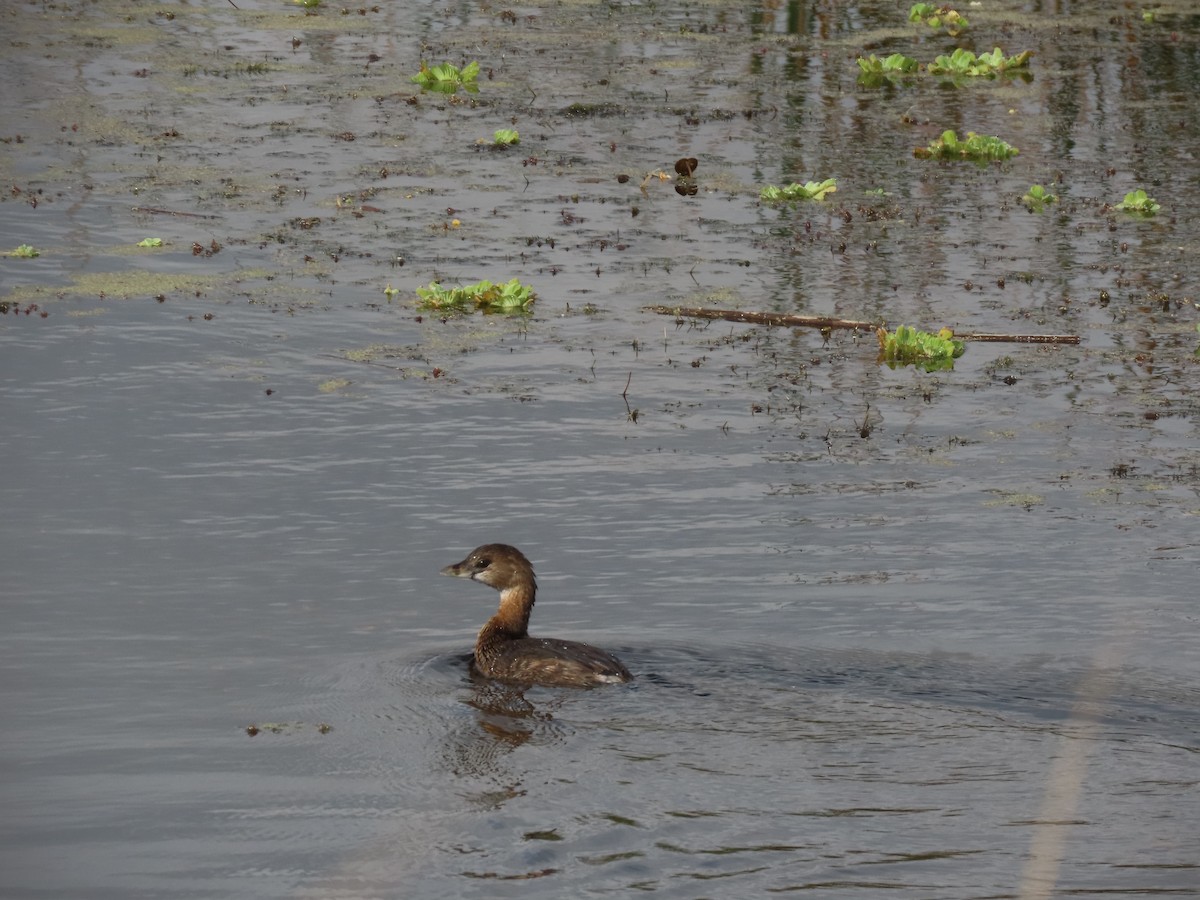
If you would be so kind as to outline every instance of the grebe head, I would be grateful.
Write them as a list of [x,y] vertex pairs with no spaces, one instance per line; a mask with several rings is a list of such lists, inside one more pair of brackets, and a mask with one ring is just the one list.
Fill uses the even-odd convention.
[[460,562],[443,568],[440,574],[471,579],[503,591],[516,586],[535,587],[532,564],[516,547],[495,543],[479,546]]

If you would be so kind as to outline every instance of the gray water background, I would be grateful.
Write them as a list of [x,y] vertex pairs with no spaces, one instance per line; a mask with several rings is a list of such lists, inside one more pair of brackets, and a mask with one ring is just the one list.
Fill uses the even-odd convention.
[[[1,572],[0,895],[20,898],[253,897],[750,896],[1198,896],[1197,471],[1197,18],[1167,3],[1149,23],[1124,6],[998,5],[969,13],[975,49],[1036,50],[1031,78],[955,84],[928,77],[874,89],[856,84],[856,55],[901,51],[925,60],[962,42],[908,24],[898,5],[565,4],[509,8],[428,3],[342,9],[239,4],[15,3],[4,6],[1,247],[38,246],[38,259],[0,258]],[[639,677],[631,688],[577,692],[472,685],[464,657],[495,596],[436,574],[476,543],[515,542],[539,567],[535,632],[589,640],[619,653]],[[682,321],[641,311],[658,303],[807,313],[976,331],[1080,333],[1079,346],[972,344],[950,373],[879,366],[873,336]],[[516,277],[539,292],[532,318],[437,316],[415,310],[416,286]],[[946,128],[1000,135],[1022,151],[1002,167],[919,162],[910,153]],[[484,63],[478,96],[424,94],[407,80],[423,60]],[[760,186],[837,176],[839,190],[824,203],[780,210],[758,203]],[[686,154],[700,159],[698,196],[684,199],[655,174]],[[1165,207],[1146,221],[1104,207],[1142,186]],[[1034,216],[1017,199],[1033,182],[1053,187],[1062,203]],[[512,125],[523,141],[505,153],[475,143]]]

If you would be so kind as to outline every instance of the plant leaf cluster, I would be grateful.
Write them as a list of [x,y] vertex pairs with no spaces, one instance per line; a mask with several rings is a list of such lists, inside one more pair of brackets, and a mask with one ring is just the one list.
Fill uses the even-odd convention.
[[13,250],[3,255],[19,258],[37,258],[41,253],[31,245],[23,244],[17,247]]
[[938,56],[933,62],[923,64],[898,52],[881,59],[873,55],[856,59],[860,71],[858,82],[868,87],[878,86],[885,79],[917,74],[923,69],[930,74],[960,77],[996,77],[1003,74],[1025,69],[1033,55],[1033,51],[1025,51],[1007,58],[998,46],[990,53],[984,53],[977,56],[970,50],[959,48],[949,55]]
[[892,369],[897,366],[916,365],[927,371],[947,370],[953,368],[953,361],[965,352],[965,343],[953,339],[953,331],[944,327],[935,335],[904,325],[897,327],[894,333],[890,333],[884,328],[879,328],[876,332],[880,347],[880,361],[888,364]]
[[494,144],[497,146],[508,146],[518,144],[520,141],[519,132],[515,129],[497,129],[494,134]]
[[1147,217],[1154,216],[1162,207],[1141,188],[1126,194],[1122,202],[1116,205],[1115,208],[1136,215]]
[[990,53],[982,53],[977,56],[974,52],[963,48],[956,49],[949,56],[941,55],[926,66],[928,73],[937,75],[942,74],[976,77],[981,76],[994,77],[1008,70],[1026,67],[1034,52],[1027,50],[1007,58],[998,46]]
[[1034,184],[1021,198],[1022,202],[1028,207],[1031,212],[1040,212],[1044,210],[1046,206],[1057,201],[1058,196],[1046,190],[1043,186]]
[[920,63],[916,60],[899,53],[894,53],[881,59],[873,54],[865,58],[859,57],[856,61],[861,70],[861,77],[865,76],[870,77],[909,74],[919,71]]
[[960,141],[954,130],[945,130],[940,137],[925,148],[916,148],[913,152],[914,156],[921,159],[934,159],[969,160],[983,164],[995,160],[1006,160],[1018,155],[1019,150],[997,137],[981,135],[967,131],[966,139]]
[[442,311],[464,312],[470,309],[480,309],[487,313],[521,313],[528,312],[536,297],[531,287],[522,284],[516,277],[505,283],[494,283],[485,279],[475,284],[449,288],[444,288],[437,282],[433,282],[426,288],[417,288],[418,306],[423,309]]
[[915,23],[923,23],[935,30],[944,27],[949,35],[955,36],[970,25],[967,18],[948,5],[939,6],[929,3],[920,2],[913,4],[909,12],[909,21]]
[[764,187],[760,193],[760,199],[765,202],[774,203],[790,202],[804,200],[822,200],[829,194],[837,191],[836,178],[830,178],[820,182],[810,181],[805,184],[793,183],[784,187],[772,186]]
[[414,83],[420,84],[423,89],[448,94],[455,94],[460,86],[469,93],[477,93],[479,89],[477,83],[480,66],[476,60],[461,69],[448,62],[430,67],[422,60],[420,71],[409,79]]

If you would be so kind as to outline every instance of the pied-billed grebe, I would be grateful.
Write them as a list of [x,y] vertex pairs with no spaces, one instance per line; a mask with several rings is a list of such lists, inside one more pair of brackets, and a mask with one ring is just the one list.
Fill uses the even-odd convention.
[[531,563],[517,548],[503,544],[488,544],[476,548],[462,562],[442,568],[441,574],[469,578],[492,587],[500,592],[499,609],[479,633],[474,652],[475,665],[482,674],[498,680],[516,684],[583,686],[631,681],[632,675],[618,659],[596,647],[573,641],[529,637],[528,624],[536,593],[536,581]]

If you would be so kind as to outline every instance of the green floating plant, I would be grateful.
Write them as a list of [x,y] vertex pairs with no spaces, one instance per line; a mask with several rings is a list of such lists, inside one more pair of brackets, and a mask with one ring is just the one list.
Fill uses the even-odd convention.
[[899,53],[895,53],[881,59],[873,54],[865,58],[859,56],[856,61],[861,71],[858,79],[860,83],[868,85],[880,84],[885,78],[893,78],[918,72],[920,68],[918,61]]
[[921,159],[960,159],[984,163],[994,160],[1007,160],[1017,155],[1020,151],[997,137],[980,135],[973,132],[968,132],[965,139],[960,142],[954,130],[947,130],[942,133],[941,137],[925,148],[916,148],[913,152],[914,156]]
[[1115,206],[1115,208],[1136,215],[1147,217],[1155,215],[1162,208],[1159,204],[1146,194],[1145,190],[1139,189],[1126,194],[1123,201]]
[[908,326],[899,326],[893,334],[882,328],[876,329],[880,348],[880,360],[892,367],[914,365],[921,367],[926,371],[948,370],[953,368],[953,361],[965,352],[965,343],[953,339],[953,331],[944,327],[936,334],[926,333]]
[[455,94],[460,86],[469,93],[477,93],[479,89],[476,83],[480,67],[478,62],[473,62],[461,69],[450,63],[445,63],[431,67],[422,62],[420,72],[411,77],[411,81],[419,84],[426,90],[450,94]]
[[161,238],[146,238],[139,242],[138,242],[136,246],[144,248],[157,248],[162,247],[164,242]]
[[809,181],[805,184],[793,183],[784,187],[770,186],[763,188],[760,193],[760,199],[765,202],[772,203],[778,203],[805,200],[823,200],[827,195],[836,191],[836,178],[829,178],[822,182]]
[[519,143],[520,139],[518,130],[513,129],[500,129],[494,132],[494,144],[497,146],[511,146]]
[[19,258],[35,258],[40,256],[40,251],[28,244],[21,244],[13,250],[4,255]]
[[505,283],[494,283],[484,280],[476,284],[444,289],[438,282],[433,282],[426,288],[417,288],[418,307],[429,310],[462,312],[473,308],[482,310],[486,313],[522,313],[528,311],[537,296],[529,286],[521,284],[516,277]]
[[1000,48],[996,47],[991,53],[983,53],[977,56],[970,50],[958,48],[952,54],[939,56],[926,67],[930,74],[940,75],[944,74],[973,77],[978,76],[994,77],[1007,71],[1026,67],[1033,53],[1028,50],[1006,58]]
[[967,18],[948,5],[939,6],[924,2],[914,4],[909,10],[909,21],[915,23],[923,23],[934,29],[945,28],[948,34],[955,36],[970,25]]
[[1046,206],[1057,201],[1058,196],[1048,191],[1042,185],[1033,185],[1021,198],[1022,202],[1028,207],[1031,212],[1042,212]]

